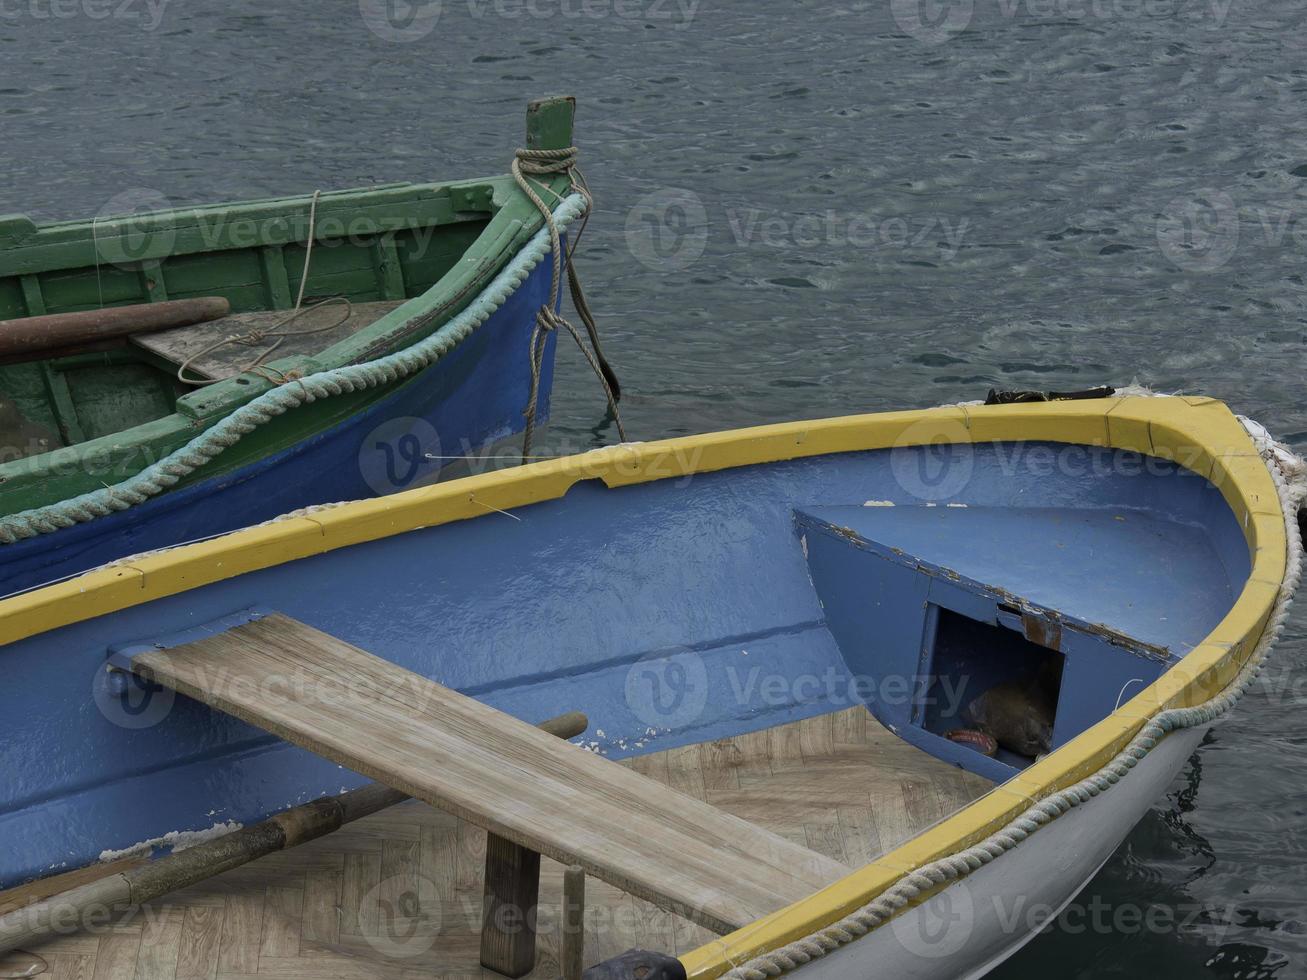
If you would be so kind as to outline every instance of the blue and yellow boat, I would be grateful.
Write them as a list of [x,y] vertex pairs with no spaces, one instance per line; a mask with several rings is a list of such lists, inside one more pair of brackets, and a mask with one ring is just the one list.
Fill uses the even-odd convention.
[[[675,913],[609,927],[589,961],[642,945],[662,977],[976,977],[1011,955],[1043,927],[1012,909],[1063,907],[1085,885],[1165,788],[1267,656],[1299,577],[1302,465],[1209,397],[1113,397],[949,408],[786,424],[607,449],[320,510],[118,564],[0,603],[0,660],[5,667],[0,748],[0,884],[11,889],[104,859],[160,860],[185,835],[215,835],[378,779],[606,883],[591,893],[591,911],[628,893]],[[373,676],[405,680],[364,690],[351,710],[285,683],[271,696],[229,682],[274,653],[289,674],[309,670],[312,683]],[[457,974],[466,944],[448,919],[415,962],[435,975]],[[509,806],[494,780],[501,765],[527,801],[546,782],[589,836],[579,840],[545,803]],[[590,719],[579,750],[524,728],[566,710]],[[369,940],[349,954],[383,973],[387,947]],[[696,837],[731,836],[717,865],[698,856]],[[629,819],[585,823],[619,799]],[[308,704],[339,713],[316,727]]]

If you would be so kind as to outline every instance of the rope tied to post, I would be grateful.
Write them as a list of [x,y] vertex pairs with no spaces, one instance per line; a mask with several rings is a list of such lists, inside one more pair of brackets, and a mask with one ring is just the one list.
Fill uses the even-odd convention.
[[[543,216],[549,232],[552,256],[552,274],[549,298],[537,313],[535,326],[530,340],[531,376],[530,394],[526,408],[522,456],[525,461],[530,455],[537,415],[542,365],[548,335],[563,327],[571,335],[602,386],[621,441],[628,441],[618,408],[621,392],[619,380],[603,354],[597,325],[576,272],[573,257],[593,207],[593,197],[577,165],[578,149],[574,146],[563,149],[517,149],[512,166],[512,174],[518,186]],[[561,235],[551,209],[540,196],[538,189],[559,197],[550,187],[530,182],[529,176],[544,176],[564,173],[570,181],[572,191],[584,197],[585,207],[581,223],[568,249],[564,252]],[[572,302],[586,330],[588,342],[568,319],[558,313],[564,262]]]

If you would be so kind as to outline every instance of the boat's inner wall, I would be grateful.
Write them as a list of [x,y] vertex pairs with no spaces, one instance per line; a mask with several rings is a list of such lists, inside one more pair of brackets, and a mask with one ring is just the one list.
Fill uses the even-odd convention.
[[[356,304],[407,299],[423,295],[465,255],[489,224],[490,215],[381,233],[376,230],[389,216],[366,206],[366,197],[350,210],[323,215],[305,283],[306,247],[300,243],[279,241],[291,222],[285,215],[268,216],[259,221],[214,210],[190,227],[168,228],[170,238],[197,236],[213,243],[213,249],[147,261],[104,259],[99,265],[27,274],[27,290],[10,291],[21,303],[9,309],[0,301],[0,320],[215,295],[229,300],[233,313],[293,310],[303,284],[306,304],[340,296]],[[11,400],[20,420],[58,434],[54,449],[123,431],[167,416],[178,410],[177,399],[193,390],[175,379],[180,364],[158,363],[123,339],[28,362],[0,365],[0,396]],[[0,421],[0,463],[36,454],[26,428]],[[215,343],[239,331],[217,322],[210,329]],[[0,276],[21,258],[0,249]],[[261,347],[250,347],[244,360],[252,360]]]
[[[108,646],[182,634],[254,606],[273,608],[530,721],[577,708],[590,714],[592,747],[616,758],[755,730],[875,700],[910,696],[908,678],[859,674],[831,633],[796,526],[797,511],[847,505],[1011,507],[1107,511],[1166,527],[1155,549],[1183,546],[1183,560],[1200,567],[1212,625],[1229,609],[1249,571],[1247,545],[1225,502],[1207,482],[1165,463],[1109,451],[1047,445],[1037,457],[1024,445],[967,448],[967,478],[943,496],[913,476],[916,450],[865,452],[751,467],[612,490],[583,482],[560,500],[407,534],[282,565],[37,636],[0,651],[10,682],[0,694],[6,734],[0,748],[0,840],[13,843],[0,857],[0,886],[168,833],[239,821],[357,784],[358,778],[188,700],[160,694],[123,703],[105,690],[103,666]],[[1067,555],[1069,567],[1083,567],[1086,591],[1112,566],[1112,554]],[[903,609],[886,603],[876,626],[888,636]],[[1184,645],[1193,623],[1174,623],[1173,642]],[[57,852],[52,851],[51,819],[61,827]],[[1154,552],[1163,565],[1177,556]]]

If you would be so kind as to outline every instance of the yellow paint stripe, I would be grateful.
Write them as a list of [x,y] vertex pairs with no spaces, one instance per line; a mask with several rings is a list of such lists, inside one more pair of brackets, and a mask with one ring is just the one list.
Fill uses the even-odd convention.
[[356,502],[186,546],[0,601],[0,644],[249,572],[353,544],[558,498],[579,480],[598,479],[614,487],[817,455],[923,444],[1037,440],[1110,447],[1174,460],[1214,482],[1243,526],[1253,564],[1251,579],[1232,609],[1209,638],[1132,702],[1002,787],[811,898],[682,957],[693,980],[710,980],[736,964],[818,930],[872,900],[907,870],[980,841],[1019,814],[1029,802],[1071,785],[1108,762],[1158,709],[1203,701],[1227,684],[1262,634],[1285,571],[1287,548],[1282,515],[1272,479],[1243,428],[1223,404],[1208,398],[1116,398],[1107,400],[943,408],[783,424],[618,447],[415,490],[382,499]]

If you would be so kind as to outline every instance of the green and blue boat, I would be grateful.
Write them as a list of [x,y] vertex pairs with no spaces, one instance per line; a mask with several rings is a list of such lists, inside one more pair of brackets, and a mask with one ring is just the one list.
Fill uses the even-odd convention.
[[[126,556],[227,531],[309,505],[386,493],[434,479],[446,458],[463,456],[524,429],[529,402],[537,419],[548,415],[555,336],[537,334],[537,313],[558,299],[549,223],[561,230],[586,210],[587,197],[574,192],[570,167],[574,100],[563,98],[534,102],[528,110],[527,149],[560,161],[553,173],[528,172],[532,187],[553,212],[552,223],[511,175],[443,183],[409,184],[38,226],[23,216],[0,217],[0,451],[0,595],[31,588]],[[100,316],[149,322],[154,311],[197,305],[208,308],[203,321],[162,331],[69,333],[59,321]]]

